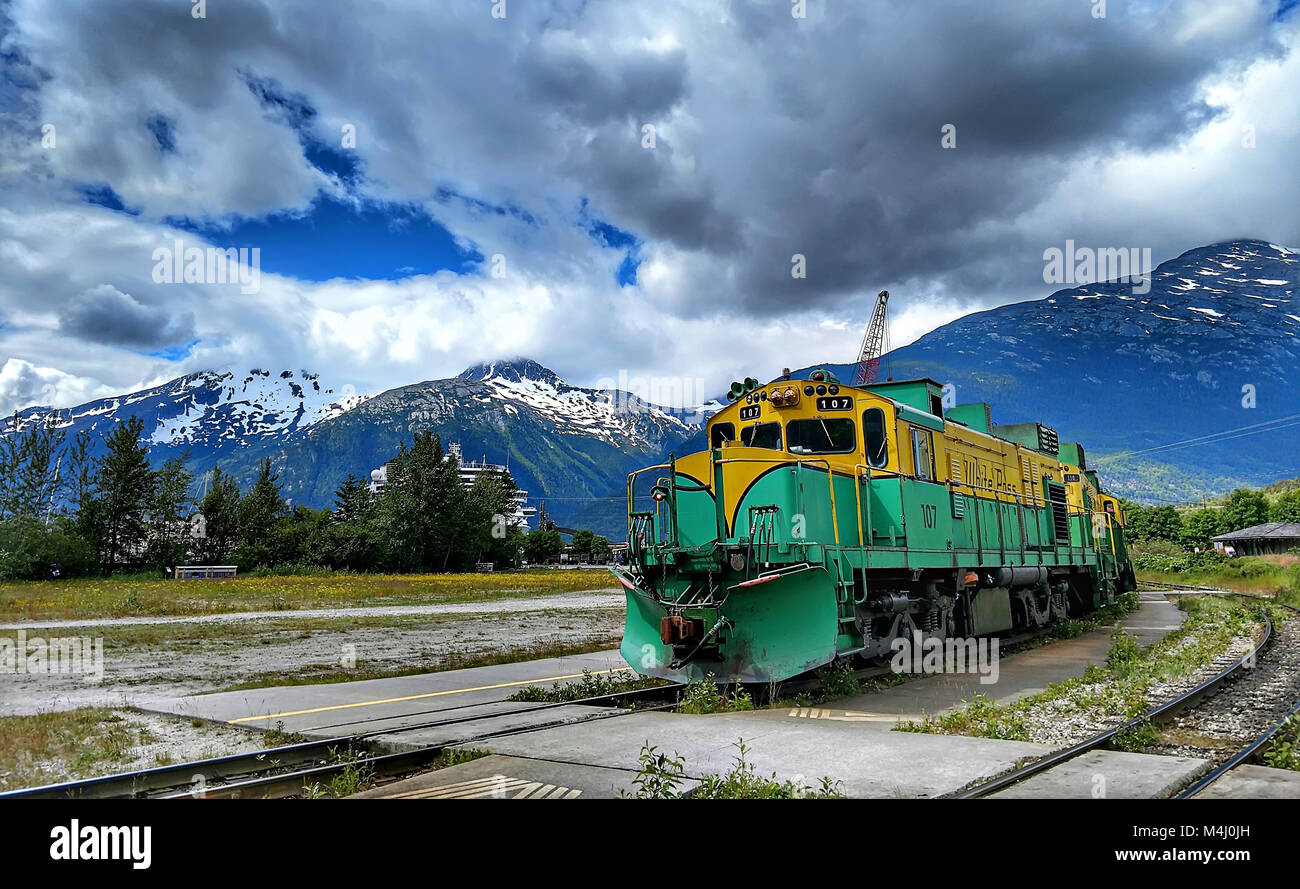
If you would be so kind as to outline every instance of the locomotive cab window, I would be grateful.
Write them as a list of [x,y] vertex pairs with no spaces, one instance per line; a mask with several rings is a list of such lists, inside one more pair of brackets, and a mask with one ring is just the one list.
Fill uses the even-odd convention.
[[913,428],[911,434],[916,478],[934,480],[934,471],[932,451],[932,435],[929,430]]
[[888,442],[885,417],[883,410],[879,408],[869,408],[863,412],[863,426],[866,461],[870,467],[883,468],[888,464]]
[[850,453],[856,449],[856,433],[854,421],[848,418],[818,419],[795,419],[787,423],[786,430],[789,453],[798,455],[817,454]]
[[735,439],[735,428],[733,423],[718,423],[713,426],[710,434],[711,440],[711,447],[715,449],[723,446],[723,442],[733,442]]
[[743,445],[750,447],[778,450],[782,449],[781,425],[775,421],[767,423],[761,423],[745,427],[741,431],[741,441]]

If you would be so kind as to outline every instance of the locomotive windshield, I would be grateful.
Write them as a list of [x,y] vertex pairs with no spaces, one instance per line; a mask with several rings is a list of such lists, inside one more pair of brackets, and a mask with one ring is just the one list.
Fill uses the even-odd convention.
[[863,423],[867,462],[870,466],[878,468],[885,467],[888,461],[886,426],[884,412],[878,408],[870,408],[863,412]]
[[789,422],[786,427],[789,452],[793,454],[817,454],[850,453],[856,449],[856,433],[854,421],[846,418],[822,419],[796,419]]
[[718,448],[722,447],[723,442],[730,442],[735,440],[735,428],[733,423],[717,423],[712,427],[711,434],[711,448]]
[[741,430],[741,441],[743,445],[750,447],[778,450],[782,448],[781,430],[779,422],[767,422],[746,427]]

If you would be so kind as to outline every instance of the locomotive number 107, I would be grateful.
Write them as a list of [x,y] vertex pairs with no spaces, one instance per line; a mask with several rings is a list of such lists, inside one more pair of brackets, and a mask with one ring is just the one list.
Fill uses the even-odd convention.
[[852,397],[848,396],[830,396],[826,397],[819,397],[816,401],[816,409],[819,411],[846,411],[851,410],[853,403]]

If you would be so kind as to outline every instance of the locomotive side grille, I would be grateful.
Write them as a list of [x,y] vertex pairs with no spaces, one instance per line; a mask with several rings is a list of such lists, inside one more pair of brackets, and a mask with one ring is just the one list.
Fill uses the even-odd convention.
[[1068,543],[1069,537],[1068,505],[1065,486],[1048,481],[1047,486],[1048,497],[1052,515],[1053,527],[1055,540],[1059,543]]

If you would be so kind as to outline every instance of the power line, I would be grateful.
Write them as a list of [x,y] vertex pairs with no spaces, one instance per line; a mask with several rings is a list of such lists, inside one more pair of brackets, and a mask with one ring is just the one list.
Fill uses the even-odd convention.
[[1271,432],[1300,425],[1300,413],[1244,426],[1168,443],[1106,455],[1102,460],[1108,460],[1201,444],[1216,444],[1220,442],[1265,432]]

